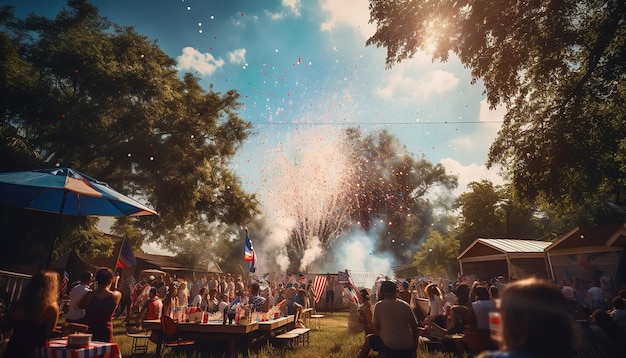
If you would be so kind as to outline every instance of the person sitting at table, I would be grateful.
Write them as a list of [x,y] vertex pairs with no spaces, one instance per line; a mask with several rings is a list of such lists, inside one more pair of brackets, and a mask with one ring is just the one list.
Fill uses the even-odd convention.
[[223,293],[222,296],[222,298],[219,304],[218,308],[218,312],[223,313],[225,309],[226,309],[230,306],[229,297],[227,293]]
[[53,271],[42,271],[33,275],[26,286],[19,300],[11,305],[3,323],[2,331],[12,330],[11,338],[5,348],[3,357],[8,358],[31,357],[37,347],[45,347],[47,339],[51,337],[56,326],[59,313],[58,299],[59,289],[59,274]]
[[303,327],[302,321],[300,323],[300,317],[303,309],[302,305],[295,302],[296,290],[294,287],[290,287],[285,290],[285,299],[277,305],[280,311],[283,316],[294,315],[295,328]]
[[268,312],[269,308],[269,300],[261,296],[260,295],[260,286],[257,282],[253,282],[250,287],[250,295],[248,299],[248,302],[251,312]]
[[162,301],[163,305],[163,309],[162,314],[174,318],[174,314],[175,310],[179,307],[178,290],[178,286],[172,282],[169,286],[168,292],[165,297]]
[[155,287],[151,287],[149,294],[149,300],[145,303],[140,312],[137,319],[137,325],[140,329],[144,320],[160,320],[161,316],[163,312],[163,304],[162,300],[158,297],[158,289]]
[[66,315],[66,322],[81,323],[83,318],[85,314],[85,310],[78,307],[78,304],[82,298],[87,292],[91,291],[91,285],[94,277],[92,271],[84,271],[81,275],[80,279],[80,283],[73,288],[70,292],[70,298],[69,307],[68,311]]
[[114,278],[113,271],[108,268],[101,268],[96,272],[95,279],[97,286],[94,290],[85,294],[79,303],[79,307],[85,309],[84,323],[89,327],[87,332],[92,334],[93,341],[113,342],[113,328],[112,321],[113,315],[117,306],[121,300],[121,292],[116,290],[112,292],[111,287],[114,282]]
[[198,293],[193,298],[190,304],[189,305],[190,307],[197,308],[205,305],[204,300],[205,297],[208,292],[208,290],[206,287],[202,287]]
[[218,312],[219,301],[217,297],[217,290],[214,288],[208,288],[208,286],[207,285],[208,292],[208,296],[206,300],[205,310],[210,313],[213,313]]

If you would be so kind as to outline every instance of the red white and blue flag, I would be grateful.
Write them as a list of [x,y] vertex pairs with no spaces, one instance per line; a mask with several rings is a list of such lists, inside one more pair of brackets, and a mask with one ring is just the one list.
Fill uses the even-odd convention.
[[249,237],[247,229],[246,230],[246,234],[244,252],[244,261],[246,262],[250,262],[250,269],[249,269],[252,273],[256,272],[256,261],[257,261],[255,253],[252,244],[251,240]]
[[116,268],[125,268],[135,266],[137,263],[131,247],[129,242],[124,238],[122,242],[116,265]]
[[319,303],[328,283],[326,275],[316,275],[313,283],[313,287],[315,302]]
[[351,300],[358,304],[360,303],[359,300],[356,287],[354,284],[350,274],[348,270],[344,272],[339,271],[338,274],[338,282],[344,284],[348,290],[350,294],[351,298]]

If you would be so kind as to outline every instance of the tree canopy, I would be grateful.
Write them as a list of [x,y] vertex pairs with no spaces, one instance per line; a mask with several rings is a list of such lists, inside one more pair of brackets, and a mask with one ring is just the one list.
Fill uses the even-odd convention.
[[451,236],[455,237],[460,243],[459,249],[464,251],[476,238],[497,238],[530,239],[541,240],[547,238],[553,239],[556,237],[548,235],[555,230],[564,228],[549,226],[557,220],[546,219],[545,213],[537,208],[517,199],[512,193],[509,186],[498,186],[487,180],[483,180],[479,182],[472,182],[468,184],[468,190],[459,196],[457,203],[460,213],[459,223],[451,230]]
[[[424,158],[416,159],[406,149],[397,138],[385,130],[364,136],[357,128],[351,128],[346,131],[351,148],[350,154],[355,164],[354,173],[359,180],[353,181],[350,191],[357,201],[353,203],[353,220],[366,230],[380,233],[380,237],[378,249],[383,252],[388,251],[401,260],[407,260],[412,256],[419,243],[428,231],[428,226],[432,221],[433,204],[428,198],[438,186],[443,191],[454,189],[458,184],[456,176],[447,174],[442,164],[434,164]],[[383,231],[376,228],[378,222],[382,222]]]
[[522,198],[547,202],[571,220],[570,225],[594,222],[598,223],[624,220],[624,210],[614,210],[624,205],[624,153],[626,133],[625,119],[626,63],[626,2],[619,0],[598,1],[592,0],[566,1],[543,0],[523,1],[483,0],[437,0],[431,1],[395,0],[370,0],[370,21],[377,26],[376,33],[367,40],[367,44],[387,48],[386,63],[388,67],[412,57],[419,51],[429,51],[435,60],[445,61],[453,54],[471,71],[473,82],[482,80],[487,98],[492,107],[502,105],[508,108],[503,125],[489,152],[489,165],[500,164]]
[[[256,196],[244,192],[237,176],[229,167],[229,161],[251,132],[251,124],[238,117],[239,95],[234,89],[221,93],[202,89],[197,78],[188,73],[179,78],[175,60],[164,53],[157,44],[129,27],[118,26],[99,16],[96,8],[84,0],[68,0],[68,6],[53,19],[32,15],[18,20],[9,6],[0,8],[0,111],[0,153],[10,155],[11,161],[0,161],[0,170],[22,170],[59,165],[71,167],[110,184],[114,188],[154,207],[161,216],[132,221],[133,225],[143,230],[147,240],[160,243],[171,249],[177,248],[177,239],[187,226],[197,222],[232,224],[244,224],[258,212]],[[119,229],[129,230],[128,226],[120,224]]]

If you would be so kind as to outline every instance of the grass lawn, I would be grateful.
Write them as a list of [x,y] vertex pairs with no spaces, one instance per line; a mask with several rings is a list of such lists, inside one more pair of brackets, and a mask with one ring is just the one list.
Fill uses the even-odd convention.
[[[257,358],[285,358],[289,357],[308,358],[331,357],[357,357],[358,353],[363,342],[363,332],[353,332],[348,329],[348,312],[334,312],[326,315],[320,322],[320,330],[311,330],[310,335],[310,346],[306,347],[298,346],[292,349],[266,345],[249,351],[247,356]],[[114,341],[118,343],[123,357],[130,357],[132,340],[125,335],[125,322],[121,319],[116,319],[114,323]],[[207,357],[214,358],[223,357],[223,354],[212,354],[205,352],[174,352],[167,350],[163,357],[186,358]],[[453,355],[439,352],[428,352],[420,350],[417,357],[424,358],[453,358]],[[147,358],[156,357],[155,350],[156,346],[150,342],[148,354],[143,356]],[[377,353],[371,351],[369,357],[378,357]],[[242,353],[237,357],[245,357]]]

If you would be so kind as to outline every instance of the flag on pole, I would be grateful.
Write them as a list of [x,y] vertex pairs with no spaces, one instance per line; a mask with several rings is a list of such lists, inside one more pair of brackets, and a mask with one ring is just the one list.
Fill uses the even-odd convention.
[[313,287],[315,302],[318,304],[326,288],[327,284],[327,280],[326,275],[316,275],[313,283]]
[[256,272],[256,257],[251,240],[248,235],[248,231],[246,228],[246,234],[244,250],[244,261],[246,262],[250,262],[250,272]]
[[121,245],[120,251],[118,255],[118,259],[116,264],[116,268],[125,268],[135,266],[137,263],[131,247],[129,242],[124,238]]
[[357,305],[361,303],[360,302],[357,292],[357,289],[355,285],[349,272],[346,270],[347,275],[348,273],[348,281],[349,285],[348,286],[351,296],[351,298]]

